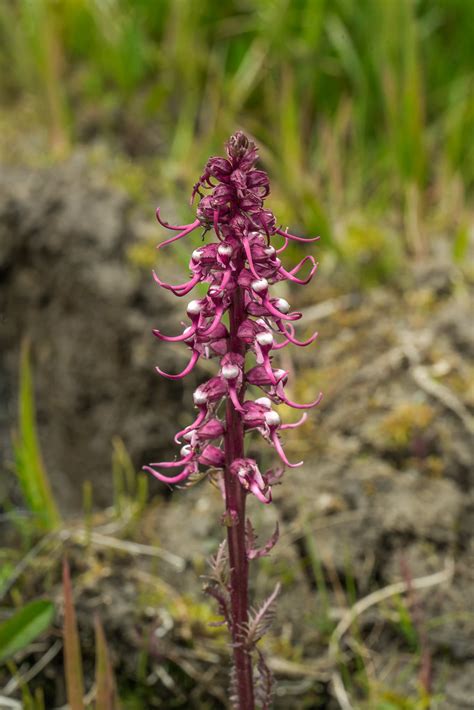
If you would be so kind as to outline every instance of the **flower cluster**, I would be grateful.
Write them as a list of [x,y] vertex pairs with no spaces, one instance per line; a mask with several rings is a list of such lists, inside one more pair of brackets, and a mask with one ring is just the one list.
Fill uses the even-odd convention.
[[[282,265],[279,255],[287,248],[289,241],[316,241],[295,236],[277,227],[275,217],[263,204],[270,191],[267,173],[254,168],[258,156],[256,146],[239,131],[227,143],[227,157],[214,157],[209,160],[203,174],[193,190],[193,198],[198,196],[197,219],[188,225],[172,226],[162,220],[159,209],[155,215],[161,225],[178,233],[158,246],[162,247],[183,238],[200,228],[214,231],[217,241],[203,245],[193,251],[189,264],[191,278],[182,284],[172,285],[164,282],[154,273],[155,282],[179,297],[185,296],[199,283],[209,283],[206,297],[189,301],[186,311],[190,322],[179,335],[169,336],[158,330],[152,331],[158,339],[169,342],[183,342],[190,350],[190,361],[180,374],[170,374],[156,368],[162,376],[172,379],[184,378],[201,358],[216,358],[220,361],[218,374],[194,390],[194,399],[197,415],[192,423],[176,434],[175,442],[182,445],[180,458],[174,461],[153,463],[144,468],[161,481],[172,484],[182,482],[198,472],[200,466],[222,470],[226,462],[222,441],[225,436],[225,422],[222,417],[222,403],[230,399],[242,422],[244,432],[256,431],[274,448],[285,466],[296,467],[303,463],[289,463],[280,439],[281,431],[301,425],[306,420],[306,413],[295,424],[283,424],[274,406],[283,403],[297,409],[308,409],[317,405],[321,397],[307,404],[297,404],[284,393],[289,373],[273,366],[273,352],[292,344],[305,347],[316,339],[317,333],[304,342],[296,338],[293,324],[302,314],[292,311],[286,299],[271,296],[271,285],[284,280],[306,285],[318,268],[313,256],[307,256],[289,272]],[[232,462],[230,470],[244,488],[264,503],[271,502],[271,484],[281,475],[272,471],[261,473],[256,462],[249,458],[240,458]],[[241,317],[233,332],[227,315],[238,301]],[[245,399],[248,386],[260,388],[264,394],[254,399]],[[183,468],[179,474],[170,477],[156,469]],[[304,279],[297,275],[305,264],[310,264],[309,272]],[[247,353],[253,353],[255,364],[246,370]],[[276,235],[284,240],[278,249],[270,242]]]

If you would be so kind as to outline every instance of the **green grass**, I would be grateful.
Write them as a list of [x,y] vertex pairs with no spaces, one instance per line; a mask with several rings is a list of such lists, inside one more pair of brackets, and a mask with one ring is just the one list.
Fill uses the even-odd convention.
[[54,530],[60,523],[60,516],[51,489],[42,458],[37,432],[35,412],[34,389],[30,359],[30,349],[28,341],[24,341],[21,350],[18,430],[14,435],[14,472],[19,482],[23,496],[29,510],[34,515],[34,527],[41,532]]
[[[421,253],[430,245],[419,223],[433,211],[454,180],[471,190],[474,182],[474,149],[471,137],[474,123],[472,27],[474,23],[474,4],[469,0],[333,0],[232,0],[191,2],[187,0],[18,0],[0,5],[0,97],[13,109],[25,101],[36,106],[35,119],[48,129],[51,147],[56,155],[66,154],[70,146],[87,139],[89,125],[104,140],[124,140],[128,149],[155,166],[156,194],[181,192],[195,181],[208,154],[221,149],[222,141],[239,126],[257,137],[274,185],[274,199],[282,220],[322,234],[327,245],[337,246],[333,226],[342,213],[369,206],[387,220],[387,210],[397,210],[402,217],[401,240],[407,252]],[[139,146],[141,135],[151,135],[157,151]],[[453,213],[449,227],[460,218]]]

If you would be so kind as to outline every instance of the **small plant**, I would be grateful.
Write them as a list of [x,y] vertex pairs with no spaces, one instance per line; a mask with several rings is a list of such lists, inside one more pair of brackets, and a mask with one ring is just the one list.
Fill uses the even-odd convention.
[[28,340],[24,340],[21,347],[20,368],[19,376],[20,380],[18,430],[13,437],[13,443],[15,462],[14,471],[29,509],[35,517],[35,522],[39,530],[47,532],[51,531],[58,527],[61,521],[43,461],[39,444],[36,423],[33,379],[30,358],[30,348]]
[[[163,342],[185,342],[191,353],[188,365],[179,374],[169,374],[156,367],[161,375],[173,380],[181,379],[191,372],[200,358],[220,360],[218,373],[196,389],[193,397],[197,415],[194,422],[176,434],[175,442],[182,445],[179,459],[169,462],[152,463],[144,468],[164,483],[191,485],[207,476],[219,485],[225,502],[223,522],[227,527],[227,546],[223,542],[212,561],[207,591],[218,601],[219,610],[231,632],[234,662],[230,695],[239,709],[253,710],[256,700],[262,708],[268,708],[271,700],[272,677],[257,643],[267,629],[273,615],[279,585],[259,608],[249,612],[248,591],[248,561],[269,554],[278,540],[278,529],[264,546],[257,549],[254,528],[245,515],[246,498],[249,492],[265,505],[272,501],[272,485],[281,481],[284,466],[294,468],[303,464],[288,461],[280,439],[281,432],[304,424],[306,413],[295,423],[283,424],[273,405],[285,404],[300,410],[316,407],[321,396],[306,405],[290,401],[285,391],[289,372],[273,366],[272,354],[290,344],[306,346],[315,341],[317,333],[302,343],[295,336],[294,323],[302,314],[291,311],[288,301],[271,295],[270,286],[284,280],[307,285],[318,267],[312,256],[305,256],[297,266],[288,271],[283,267],[279,257],[290,241],[315,241],[295,236],[277,227],[275,216],[263,204],[270,191],[268,175],[254,167],[258,157],[257,147],[240,131],[227,143],[227,157],[210,157],[203,174],[194,187],[193,198],[198,195],[197,218],[189,225],[171,226],[162,220],[158,208],[157,218],[161,225],[178,233],[161,243],[160,247],[176,242],[200,228],[204,229],[203,237],[213,229],[217,241],[204,244],[192,252],[190,263],[191,279],[179,285],[166,284],[154,273],[155,282],[179,297],[184,297],[199,283],[209,283],[206,297],[188,302],[187,311],[190,323],[180,335],[168,336],[155,329],[153,334]],[[256,430],[279,456],[283,466],[261,472],[256,460],[245,455],[244,434]],[[246,398],[248,387],[261,389],[265,395],[254,399]],[[301,279],[297,274],[305,263],[311,264],[309,274]],[[168,476],[158,469],[182,468],[179,474]],[[283,237],[284,243],[277,249],[270,242],[274,236]]]

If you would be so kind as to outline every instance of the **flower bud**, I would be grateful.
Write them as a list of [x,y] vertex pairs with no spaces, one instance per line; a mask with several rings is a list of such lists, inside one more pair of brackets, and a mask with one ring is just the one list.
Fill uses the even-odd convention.
[[218,254],[221,256],[228,257],[232,256],[233,252],[233,249],[231,245],[225,243],[221,243],[218,248]]
[[276,427],[280,425],[281,423],[281,419],[279,415],[276,411],[270,410],[272,411],[265,412],[264,417],[265,423],[270,427]]
[[286,299],[282,298],[278,298],[274,300],[274,304],[275,306],[281,313],[286,314],[288,313],[290,309],[290,305]]
[[267,291],[269,285],[267,279],[263,278],[261,278],[254,281],[252,281],[251,286],[252,290],[257,293],[262,293]]
[[199,387],[194,391],[193,398],[194,404],[198,406],[206,403],[208,399],[208,394]]
[[198,300],[193,300],[188,303],[187,309],[187,313],[190,315],[196,315],[200,313],[202,309],[202,305],[200,301]]
[[272,404],[271,400],[267,397],[260,397],[255,400],[255,403],[266,408],[267,409],[271,409]]
[[261,332],[256,334],[256,340],[260,346],[269,346],[273,345],[274,342],[273,335],[268,331],[264,332]]
[[236,365],[228,364],[222,367],[221,372],[223,378],[227,380],[231,380],[237,378],[240,372],[239,368]]

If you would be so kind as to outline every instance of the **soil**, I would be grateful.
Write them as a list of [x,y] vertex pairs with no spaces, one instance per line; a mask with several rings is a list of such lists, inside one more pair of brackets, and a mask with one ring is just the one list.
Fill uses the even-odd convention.
[[[271,556],[254,563],[252,595],[258,605],[280,580],[282,585],[273,631],[263,646],[278,681],[275,708],[338,708],[332,682],[339,671],[353,708],[421,708],[421,697],[431,697],[429,708],[455,710],[474,706],[473,512],[472,459],[474,395],[472,362],[474,347],[469,278],[446,260],[411,266],[401,285],[342,295],[322,279],[314,291],[305,291],[301,337],[316,327],[321,332],[316,347],[286,354],[285,369],[294,370],[293,398],[308,399],[321,389],[325,397],[308,424],[284,438],[290,459],[305,458],[305,467],[287,472],[268,509],[250,500],[250,514],[263,542],[279,521],[281,536]],[[127,261],[127,248],[138,236],[129,203],[121,194],[94,184],[79,165],[69,164],[60,170],[29,173],[14,171],[0,179],[0,252],[2,336],[0,431],[6,449],[15,409],[16,375],[20,339],[28,334],[34,347],[40,434],[47,466],[64,509],[77,510],[82,480],[98,481],[97,502],[109,501],[110,439],[117,434],[123,438],[136,464],[169,454],[173,434],[189,406],[191,384],[167,383],[151,371],[158,351],[161,365],[176,369],[174,350],[155,346],[148,334],[158,318],[164,331],[176,332],[177,308]],[[125,707],[225,707],[228,648],[223,633],[208,626],[211,605],[202,594],[200,577],[224,532],[219,522],[222,506],[218,491],[206,483],[157,499],[127,531],[138,543],[150,543],[177,556],[165,559],[110,550],[105,540],[90,542],[87,555],[72,533],[67,544],[72,561],[83,646],[92,668],[92,611],[100,610],[123,691],[141,700]],[[328,645],[338,621],[359,600],[401,581],[408,593],[392,595],[359,613],[340,640],[340,664],[328,655]],[[59,600],[59,549],[49,556],[47,575],[39,562],[22,591],[26,596],[47,578]],[[52,708],[64,702],[59,655],[35,682],[45,685]],[[417,580],[444,571],[438,583],[417,590]],[[24,662],[38,659],[33,650]],[[263,455],[270,466],[270,450]]]

